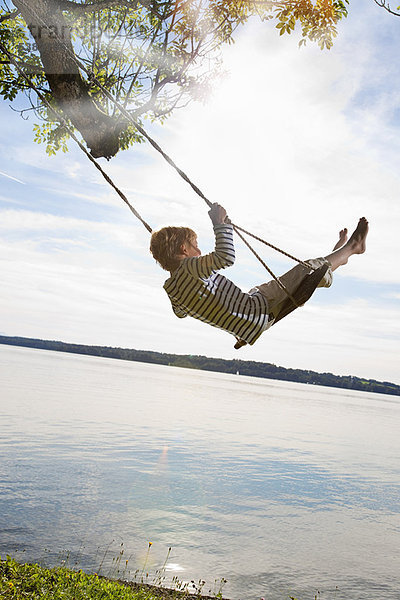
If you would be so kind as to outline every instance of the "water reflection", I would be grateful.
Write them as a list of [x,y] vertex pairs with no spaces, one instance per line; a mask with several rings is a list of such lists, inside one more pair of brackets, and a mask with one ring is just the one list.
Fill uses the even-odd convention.
[[400,404],[396,399],[337,390],[104,359],[0,346],[2,390],[1,418],[6,426],[1,427],[0,504],[1,523],[0,554],[24,550],[28,560],[68,561],[93,570],[110,569],[123,543],[132,573],[143,560],[149,540],[153,541],[147,569],[155,571],[163,562],[170,546],[173,550],[168,563],[171,576],[175,571],[190,580],[228,578],[225,594],[244,599],[263,596],[276,600],[292,595],[310,597],[320,587],[348,600],[376,597],[377,588],[390,600],[398,597],[397,574],[400,566],[397,552],[399,528],[399,439],[396,425]]

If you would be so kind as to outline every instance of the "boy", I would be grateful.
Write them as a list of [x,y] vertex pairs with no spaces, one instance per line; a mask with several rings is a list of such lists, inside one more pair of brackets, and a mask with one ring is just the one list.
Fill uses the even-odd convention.
[[[188,315],[229,332],[237,338],[236,348],[247,343],[253,345],[258,337],[276,321],[283,304],[287,300],[288,296],[275,280],[257,286],[245,294],[235,284],[222,275],[218,271],[233,264],[235,259],[233,239],[233,228],[223,207],[215,202],[209,212],[215,234],[215,250],[209,254],[202,256],[197,244],[197,237],[194,231],[185,227],[166,227],[152,234],[150,250],[156,261],[172,275],[165,281],[164,288],[170,299],[176,317],[183,318]],[[365,242],[368,231],[368,221],[362,216],[351,238],[347,242],[347,229],[342,230],[332,253],[325,257],[306,261],[309,265],[315,269],[326,265],[323,276],[317,287],[330,287],[332,280],[332,272],[340,266],[345,264],[351,255],[365,253]],[[294,293],[303,279],[311,270],[299,264],[279,278],[290,294]]]

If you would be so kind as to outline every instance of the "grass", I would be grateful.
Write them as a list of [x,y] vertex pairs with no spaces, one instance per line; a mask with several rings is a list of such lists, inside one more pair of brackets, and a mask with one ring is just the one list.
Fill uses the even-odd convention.
[[[0,596],[2,600],[126,600],[182,600],[189,597],[206,598],[210,597],[201,595],[201,587],[197,587],[192,581],[192,588],[186,584],[180,589],[171,589],[143,583],[114,580],[95,574],[86,574],[82,570],[76,571],[63,567],[47,568],[36,564],[20,563],[8,556],[5,560],[0,559]],[[220,590],[212,598],[223,598]]]
[[[142,576],[145,570],[140,571],[141,577],[140,582],[111,579],[96,573],[88,574],[81,570],[77,571],[63,566],[51,568],[44,567],[37,564],[21,563],[7,555],[6,559],[0,559],[0,600],[196,600],[224,600],[221,591],[226,579],[221,579],[218,589],[215,589],[212,596],[202,594],[203,587],[205,582],[201,580],[196,585],[194,581],[184,584],[175,577],[172,582],[176,589],[161,586],[163,580],[160,576],[161,570],[152,584],[144,583]],[[291,600],[299,600],[291,595],[285,597]],[[319,590],[313,600],[318,600],[320,596]],[[337,586],[333,597],[336,598]]]

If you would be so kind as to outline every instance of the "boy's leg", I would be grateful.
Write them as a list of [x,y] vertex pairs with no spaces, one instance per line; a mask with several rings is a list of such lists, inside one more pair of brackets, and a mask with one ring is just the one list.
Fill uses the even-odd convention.
[[[347,242],[347,229],[341,230],[338,241],[332,253],[325,257],[306,261],[310,265],[315,269],[327,263],[330,267],[317,287],[330,287],[332,280],[332,271],[347,263],[349,257],[354,254],[362,254],[365,250],[365,243],[368,232],[368,222],[364,217],[359,220],[357,227]],[[288,296],[275,280],[270,281],[270,282],[256,286],[266,298],[269,304],[270,313],[275,317],[279,314],[282,303],[286,301]],[[300,284],[303,279],[310,271],[302,265],[297,265],[279,278],[290,294],[293,294]]]
[[[312,268],[308,268],[300,264],[296,266],[278,278],[292,296],[295,291],[303,280],[305,276],[324,264],[328,264],[329,268],[317,287],[329,287],[332,283],[332,273],[329,262],[326,258],[322,258],[311,259],[306,261]],[[275,280],[273,280],[255,287],[267,298],[270,313],[275,317],[279,314],[282,303],[288,299],[288,295],[279,285]]]

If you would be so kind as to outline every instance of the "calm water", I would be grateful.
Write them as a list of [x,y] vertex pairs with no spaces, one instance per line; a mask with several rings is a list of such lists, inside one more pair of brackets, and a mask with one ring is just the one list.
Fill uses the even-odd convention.
[[185,581],[207,579],[206,592],[223,577],[229,580],[222,592],[230,598],[280,600],[291,595],[310,600],[320,590],[319,598],[341,600],[400,600],[400,399],[386,396],[99,358],[0,346],[1,423],[0,440],[0,553],[56,565],[64,559],[85,569],[110,573],[122,547],[131,573],[143,565],[149,540],[153,543],[145,569],[151,576],[161,566],[171,546],[166,575]]

